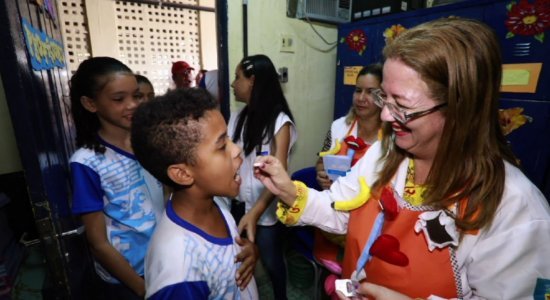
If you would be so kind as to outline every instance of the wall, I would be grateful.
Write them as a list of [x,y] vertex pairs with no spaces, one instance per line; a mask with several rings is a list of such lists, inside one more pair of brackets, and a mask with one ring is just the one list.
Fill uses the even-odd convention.
[[[333,112],[336,62],[336,48],[326,44],[318,37],[307,22],[286,17],[286,1],[248,0],[248,55],[264,54],[270,57],[274,63],[276,68],[288,67],[289,81],[283,84],[283,89],[295,118],[299,137],[292,156],[289,171],[292,172],[301,168],[313,165],[317,159],[316,154],[321,149],[324,138],[332,120]],[[234,69],[243,56],[242,9],[242,0],[228,0],[229,64],[230,81],[234,80]],[[328,42],[336,42],[337,36],[337,26],[314,23],[316,29]],[[280,52],[280,39],[282,34],[292,36],[295,47],[294,53]],[[231,108],[233,112],[243,106],[239,103],[235,103],[233,94]]]
[[7,105],[3,84],[0,77],[0,149],[0,175],[17,172],[22,170],[19,154],[16,143],[10,115]]
[[[201,48],[200,46],[201,56],[200,54],[201,67],[206,70],[213,70],[218,68],[217,59],[217,45],[216,22],[216,16],[214,12],[199,11],[199,27],[200,42]],[[206,7],[215,7],[215,0],[199,0],[198,5]]]
[[114,5],[114,1],[99,0],[85,0],[85,5],[88,23],[91,52],[93,56],[108,56],[118,58],[119,54],[117,47],[119,45],[113,41],[117,41],[116,20]]
[[[197,11],[189,9],[174,8],[167,5],[149,4],[128,1],[96,0],[85,0],[92,56],[111,56],[119,59],[130,67],[135,73],[147,76],[152,82],[157,94],[161,94],[173,86],[170,70],[173,61],[184,60],[197,70],[202,69],[212,70],[217,68],[216,18],[214,12]],[[215,0],[194,0],[186,2],[209,8],[214,8]]]

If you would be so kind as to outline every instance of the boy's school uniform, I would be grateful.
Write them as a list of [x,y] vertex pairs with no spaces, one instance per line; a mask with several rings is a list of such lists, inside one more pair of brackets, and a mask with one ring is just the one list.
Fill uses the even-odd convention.
[[[98,137],[100,143],[105,146],[105,153],[99,153],[87,148],[80,148],[71,156],[70,165],[73,183],[72,213],[81,214],[100,211],[104,212],[107,237],[109,241],[117,251],[121,253],[139,275],[144,275],[144,260],[149,241],[164,209],[163,193],[162,184],[151,175],[139,164],[134,155],[112,145]],[[97,261],[95,267],[98,274],[104,281],[112,283],[119,283],[119,281],[109,274]]]
[[175,213],[171,201],[167,202],[166,210],[151,241],[146,260],[145,271],[146,299],[258,299],[258,293],[255,280],[251,280],[247,287],[241,291],[236,283],[235,277],[240,264],[235,262],[235,258],[242,248],[234,241],[238,234],[236,223],[227,208],[215,198],[216,205],[222,214],[227,230],[231,236],[224,238],[214,237],[181,218]]

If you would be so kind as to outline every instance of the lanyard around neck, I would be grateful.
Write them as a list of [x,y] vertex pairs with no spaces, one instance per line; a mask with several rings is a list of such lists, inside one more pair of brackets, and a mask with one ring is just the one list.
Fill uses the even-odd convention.
[[367,263],[371,258],[370,250],[372,246],[376,240],[381,234],[384,222],[384,212],[382,211],[378,213],[378,214],[375,220],[365,247],[363,249],[362,253],[357,262],[356,269],[354,273],[353,280],[360,281],[366,277],[366,275],[363,271]]

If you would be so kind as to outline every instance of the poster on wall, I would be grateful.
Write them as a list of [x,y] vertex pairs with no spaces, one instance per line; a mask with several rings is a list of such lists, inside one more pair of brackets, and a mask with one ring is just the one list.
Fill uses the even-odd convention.
[[65,61],[62,43],[54,39],[43,32],[35,28],[24,18],[22,18],[22,24],[27,50],[31,59],[31,64],[33,69],[38,71],[43,70],[52,69],[56,67],[61,68],[65,68]]
[[355,86],[358,74],[363,67],[364,66],[348,66],[344,67],[344,75],[343,73],[344,78],[343,79],[344,85],[351,85]]
[[520,93],[535,93],[537,86],[542,67],[542,63],[525,63],[521,64],[503,64],[503,71],[501,89],[502,92]]

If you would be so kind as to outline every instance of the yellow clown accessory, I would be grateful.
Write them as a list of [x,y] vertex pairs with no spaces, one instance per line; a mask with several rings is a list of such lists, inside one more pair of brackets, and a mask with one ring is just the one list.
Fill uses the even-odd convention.
[[321,157],[328,155],[335,155],[339,153],[341,146],[340,140],[336,139],[335,138],[334,147],[326,151],[319,152],[318,156]]
[[359,194],[351,200],[347,200],[335,201],[332,205],[335,210],[342,211],[350,211],[360,207],[366,203],[370,199],[371,193],[369,186],[367,185],[364,176],[359,176],[360,189]]

